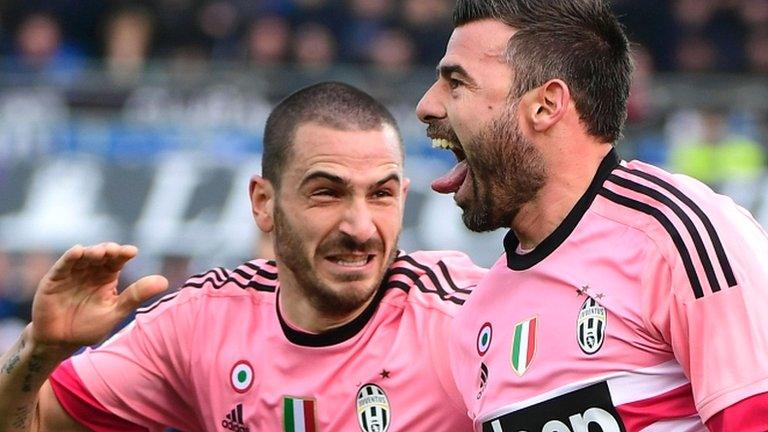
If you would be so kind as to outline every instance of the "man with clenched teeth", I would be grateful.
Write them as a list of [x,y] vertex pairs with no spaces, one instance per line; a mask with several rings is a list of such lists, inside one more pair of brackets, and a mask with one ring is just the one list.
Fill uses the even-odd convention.
[[436,147],[453,151],[458,165],[431,185],[436,192],[453,194],[467,227],[475,232],[507,228],[503,254],[476,289],[454,320],[451,344],[454,377],[478,432],[543,431],[768,431],[768,297],[768,236],[747,212],[699,182],[637,161],[622,161],[614,147],[624,124],[632,67],[627,39],[605,0],[458,0],[454,12],[454,30],[438,68],[438,77],[416,109]]
[[259,229],[272,234],[277,261],[253,260],[233,270],[217,268],[189,279],[183,287],[137,313],[135,321],[103,345],[69,358],[80,347],[96,344],[139,303],[166,289],[167,282],[160,275],[143,278],[118,295],[115,289],[120,270],[137,252],[135,247],[109,243],[88,247],[76,246],[66,252],[40,284],[33,306],[33,320],[13,349],[0,359],[0,431],[162,431],[167,425],[183,431],[286,432],[341,431],[471,431],[471,424],[451,377],[447,347],[449,325],[456,310],[484,271],[459,252],[419,252],[408,254],[396,250],[409,180],[403,177],[403,147],[394,118],[380,103],[355,88],[339,83],[323,83],[300,90],[282,101],[271,113],[265,131],[262,176],[254,176],[249,187],[254,217]]

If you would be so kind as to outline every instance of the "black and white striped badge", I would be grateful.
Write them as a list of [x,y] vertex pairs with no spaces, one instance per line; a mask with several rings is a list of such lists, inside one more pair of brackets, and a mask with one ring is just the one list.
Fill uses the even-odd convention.
[[578,317],[577,330],[577,337],[580,348],[585,353],[591,355],[597,352],[603,345],[607,323],[607,314],[605,309],[594,299],[590,297],[585,300],[580,309]]
[[388,399],[383,389],[377,385],[373,384],[366,384],[359,389],[356,401],[358,419],[360,427],[363,432],[386,432],[390,426],[391,412]]

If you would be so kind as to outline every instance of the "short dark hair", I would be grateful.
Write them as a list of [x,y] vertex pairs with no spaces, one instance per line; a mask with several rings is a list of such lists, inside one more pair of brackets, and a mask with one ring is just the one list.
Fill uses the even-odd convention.
[[455,27],[483,19],[497,20],[517,30],[508,43],[507,58],[516,75],[511,94],[514,99],[552,79],[561,79],[570,87],[581,121],[586,124],[588,134],[612,143],[620,138],[625,120],[633,67],[629,43],[622,27],[605,0],[458,0],[454,12],[453,19]]
[[385,106],[366,93],[350,85],[338,82],[323,82],[299,90],[282,100],[269,115],[265,126],[262,162],[262,176],[279,188],[281,174],[292,155],[293,145],[296,130],[304,123],[313,122],[339,130],[358,130],[365,131],[382,128],[385,124],[392,126],[397,133],[402,156],[403,151],[401,135],[394,118]]

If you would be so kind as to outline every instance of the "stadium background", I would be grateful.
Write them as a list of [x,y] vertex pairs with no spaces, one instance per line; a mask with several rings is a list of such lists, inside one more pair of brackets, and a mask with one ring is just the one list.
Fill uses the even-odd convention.
[[[152,272],[164,273],[176,286],[187,276],[211,266],[232,265],[266,252],[250,217],[247,189],[249,175],[259,172],[262,127],[271,106],[294,89],[319,80],[334,79],[353,83],[386,102],[399,120],[407,145],[406,173],[413,179],[401,242],[402,248],[458,248],[469,252],[478,262],[488,265],[501,253],[501,232],[482,235],[468,234],[451,199],[430,192],[429,181],[452,165],[451,155],[432,150],[413,112],[420,95],[430,85],[450,31],[451,0],[161,0],[142,2],[88,0],[0,1],[0,348],[3,352],[29,318],[30,302],[38,280],[62,250],[73,244],[113,240],[138,244],[143,254],[125,271],[125,280]],[[619,146],[624,159],[637,158],[698,177],[751,210],[768,227],[768,188],[764,187],[768,110],[768,0],[617,0],[612,3],[632,38],[637,68],[626,133]]]

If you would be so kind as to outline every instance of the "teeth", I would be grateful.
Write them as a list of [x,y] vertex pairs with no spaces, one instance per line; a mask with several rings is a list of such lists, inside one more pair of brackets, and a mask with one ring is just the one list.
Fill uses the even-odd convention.
[[454,147],[454,145],[452,142],[442,138],[434,138],[436,139],[432,139],[432,148],[450,149]]
[[362,257],[364,258],[350,259],[338,258],[334,260],[337,264],[344,266],[351,267],[360,267],[365,265],[368,261],[367,257]]

